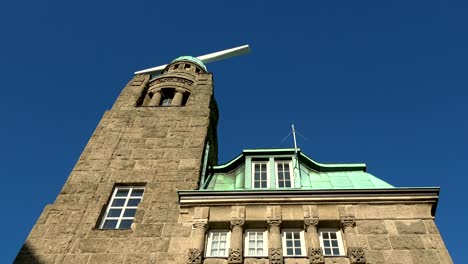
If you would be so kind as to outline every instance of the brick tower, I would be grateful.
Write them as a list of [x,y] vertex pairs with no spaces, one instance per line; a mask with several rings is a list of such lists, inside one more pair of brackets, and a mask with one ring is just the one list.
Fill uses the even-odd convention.
[[209,165],[215,165],[217,161],[217,138],[216,131],[218,112],[213,93],[213,74],[208,73],[203,62],[193,57],[185,56],[177,59],[168,65],[160,75],[153,77],[149,74],[138,74],[127,84],[111,109],[105,113],[54,203],[46,206],[16,258],[14,263],[124,263],[185,263],[187,249],[183,245],[192,232],[191,225],[178,224],[179,212],[177,190],[197,189],[201,171]]

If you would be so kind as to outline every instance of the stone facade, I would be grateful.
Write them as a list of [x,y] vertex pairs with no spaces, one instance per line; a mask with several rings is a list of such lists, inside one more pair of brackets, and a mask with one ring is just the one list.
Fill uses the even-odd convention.
[[[205,151],[206,141],[210,142],[208,165],[217,163],[217,144],[216,140],[217,108],[213,95],[212,75],[208,73],[183,70],[180,74],[170,72],[171,76],[178,75],[191,80],[189,98],[184,106],[154,107],[141,107],[151,81],[149,75],[136,75],[125,87],[112,108],[105,113],[57,198],[53,204],[47,205],[30,233],[14,263],[74,263],[186,263],[192,235],[192,224],[184,220],[186,215],[179,210],[177,190],[197,189]],[[145,187],[143,199],[139,205],[132,227],[128,230],[102,230],[98,227],[115,185],[140,185]],[[184,63],[195,69],[195,64],[188,62]]]
[[[355,192],[349,198],[336,196],[326,198],[324,192],[291,195],[281,189],[269,198],[262,194],[263,201],[258,200],[258,192],[249,197],[243,192],[214,199],[210,196],[184,200],[179,190],[198,190],[201,172],[209,165],[217,165],[217,151],[216,130],[218,111],[213,95],[213,76],[189,61],[170,64],[160,77],[152,78],[148,75],[136,75],[126,86],[112,108],[106,112],[54,203],[46,206],[15,260],[16,264],[25,263],[55,264],[132,263],[223,264],[232,263],[265,264],[308,264],[312,263],[339,264],[371,263],[376,264],[404,263],[408,264],[439,263],[447,264],[452,262],[434,222],[434,210],[438,198],[403,198],[399,200],[393,195],[378,197]],[[144,194],[130,229],[118,230],[102,230],[100,225],[115,186],[144,186]],[[206,255],[207,233],[214,229],[230,230],[230,243],[226,256],[212,258]],[[321,228],[335,228],[343,234],[344,253],[334,257],[323,255],[319,234]],[[245,254],[244,233],[249,229],[264,229],[267,235],[268,248],[262,256],[250,257]],[[289,257],[284,254],[282,231],[289,228],[303,231],[304,249],[302,256]],[[173,97],[165,107],[163,101],[168,98],[167,84]]]

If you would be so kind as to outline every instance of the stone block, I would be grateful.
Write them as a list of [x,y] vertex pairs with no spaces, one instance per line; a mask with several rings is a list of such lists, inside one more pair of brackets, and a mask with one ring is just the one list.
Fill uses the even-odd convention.
[[87,264],[89,260],[90,256],[90,254],[68,254],[64,256],[62,263],[65,264]]
[[109,240],[107,239],[101,238],[103,239],[97,239],[91,238],[89,239],[79,239],[75,244],[73,252],[76,253],[99,253],[106,252],[108,245]]
[[164,228],[162,236],[165,237],[190,237],[192,232],[192,227],[191,225],[173,224],[169,224],[169,223],[164,225]]
[[301,205],[285,205],[287,206],[282,206],[281,209],[282,217],[281,215],[282,220],[286,221],[291,220],[303,220],[304,218],[303,206]]
[[388,232],[385,226],[385,225],[384,221],[380,220],[365,220],[363,221],[357,221],[356,223],[357,229],[359,234],[387,234]]
[[[358,205],[353,208],[354,210],[354,214],[356,218],[365,219],[381,219],[380,211],[378,207],[374,205]],[[346,211],[350,211],[349,209]]]
[[423,249],[424,249],[424,245],[422,240],[420,236],[418,235],[399,235],[397,236],[389,236],[390,241],[393,249],[402,250]]
[[203,262],[205,264],[228,264],[227,259],[217,258],[205,258]]
[[424,234],[426,233],[426,229],[424,224],[422,220],[402,220],[398,221],[395,221],[395,225],[397,229],[400,234]]
[[386,264],[383,252],[380,250],[367,250],[365,251],[366,257],[366,264]]
[[247,257],[245,258],[244,259],[244,264],[269,264],[269,262],[268,258],[251,258]]
[[144,224],[143,223],[135,225],[135,232],[134,237],[160,237],[162,233],[163,225],[164,224]]
[[172,237],[174,238],[170,238],[170,240],[168,250],[169,253],[178,253],[183,254],[186,250],[186,246],[181,246],[183,245],[187,245],[187,246],[191,245],[192,242],[192,238],[188,237]]
[[284,260],[284,264],[309,264],[309,259],[307,258],[289,258],[285,257]]
[[429,234],[421,236],[423,242],[426,249],[444,249],[445,247],[445,246],[441,238],[438,234]]
[[218,222],[223,222],[230,221],[231,219],[231,207],[229,206],[219,206],[215,207],[211,207],[209,213],[209,221]]
[[432,218],[432,204],[416,204],[411,206],[412,214],[414,218]]
[[157,262],[155,262],[155,258],[153,255],[149,254],[127,254],[125,259],[124,264],[152,264]]
[[392,264],[419,264],[413,262],[410,251],[408,250],[394,250],[390,251],[385,251],[385,263]]
[[387,235],[368,235],[367,238],[370,248],[370,249],[375,250],[387,250],[391,249],[390,241],[389,240]]
[[435,225],[434,220],[423,220],[424,223],[429,234],[439,234],[439,232],[437,226]]
[[350,262],[348,258],[346,257],[328,257],[326,258],[325,259],[325,264],[350,264]]
[[139,242],[137,239],[125,238],[114,238],[116,239],[111,239],[108,241],[108,245],[107,249],[105,253],[131,253],[136,252]]
[[125,255],[123,254],[91,254],[88,264],[116,264],[123,263],[125,258]]
[[143,253],[148,254],[146,253],[163,252],[167,252],[169,245],[170,240],[167,238],[158,238],[154,239],[150,238],[146,238],[144,239],[140,239],[139,242],[138,247],[135,253]]
[[245,212],[246,214],[246,221],[255,221],[259,220],[264,222],[267,217],[266,208],[266,206],[246,206]]
[[340,215],[338,210],[338,206],[334,205],[318,205],[317,208],[318,213],[320,220],[333,220],[340,219]]
[[411,250],[411,255],[412,259],[415,264],[435,264],[440,263],[439,259],[438,259],[436,254],[433,252],[425,250]]

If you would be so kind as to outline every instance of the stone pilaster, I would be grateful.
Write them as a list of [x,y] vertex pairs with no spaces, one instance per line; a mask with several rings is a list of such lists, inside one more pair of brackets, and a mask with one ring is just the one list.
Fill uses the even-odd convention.
[[341,224],[343,231],[344,235],[346,239],[348,251],[348,255],[351,264],[361,264],[366,263],[364,250],[360,247],[358,247],[355,230],[354,231],[355,224],[355,220],[353,216],[347,216],[341,218]]
[[245,222],[244,219],[235,219],[231,220],[231,245],[229,251],[228,259],[228,263],[242,263],[243,261],[242,256],[242,244],[243,230],[243,226]]
[[193,223],[193,229],[192,246],[190,249],[189,247],[187,264],[202,264],[204,245],[205,247],[205,235],[207,227],[207,221],[204,221],[200,220]]
[[319,218],[314,216],[310,216],[310,217],[304,219],[304,227],[305,225],[307,244],[309,245],[308,250],[308,254],[309,262],[312,263],[316,264],[315,263],[319,264],[325,263],[323,252],[320,246],[319,236],[318,233],[317,226],[319,222]]
[[270,264],[283,264],[283,256],[281,240],[281,235],[280,230],[281,220],[279,219],[270,219],[268,220],[269,242],[269,260]]

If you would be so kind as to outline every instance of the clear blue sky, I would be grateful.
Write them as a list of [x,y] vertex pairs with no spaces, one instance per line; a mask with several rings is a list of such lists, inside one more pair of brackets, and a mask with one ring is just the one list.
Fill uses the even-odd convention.
[[245,148],[292,147],[292,140],[280,141],[289,133],[291,122],[309,141],[299,138],[299,145],[305,153],[320,162],[366,162],[369,172],[398,187],[441,186],[441,192],[436,221],[455,263],[468,263],[468,252],[465,248],[466,191],[468,172],[468,91],[468,6],[466,1],[277,1],[142,1],[46,1],[5,1],[0,8],[0,69],[1,93],[0,168],[3,208],[0,220],[2,228],[0,263],[11,262],[45,205],[53,202],[102,115],[111,105],[134,71],[166,63],[181,55],[200,55],[248,43],[253,49],[249,55],[209,64],[208,69],[215,74],[215,93],[220,109],[219,138],[220,162],[229,161]]

